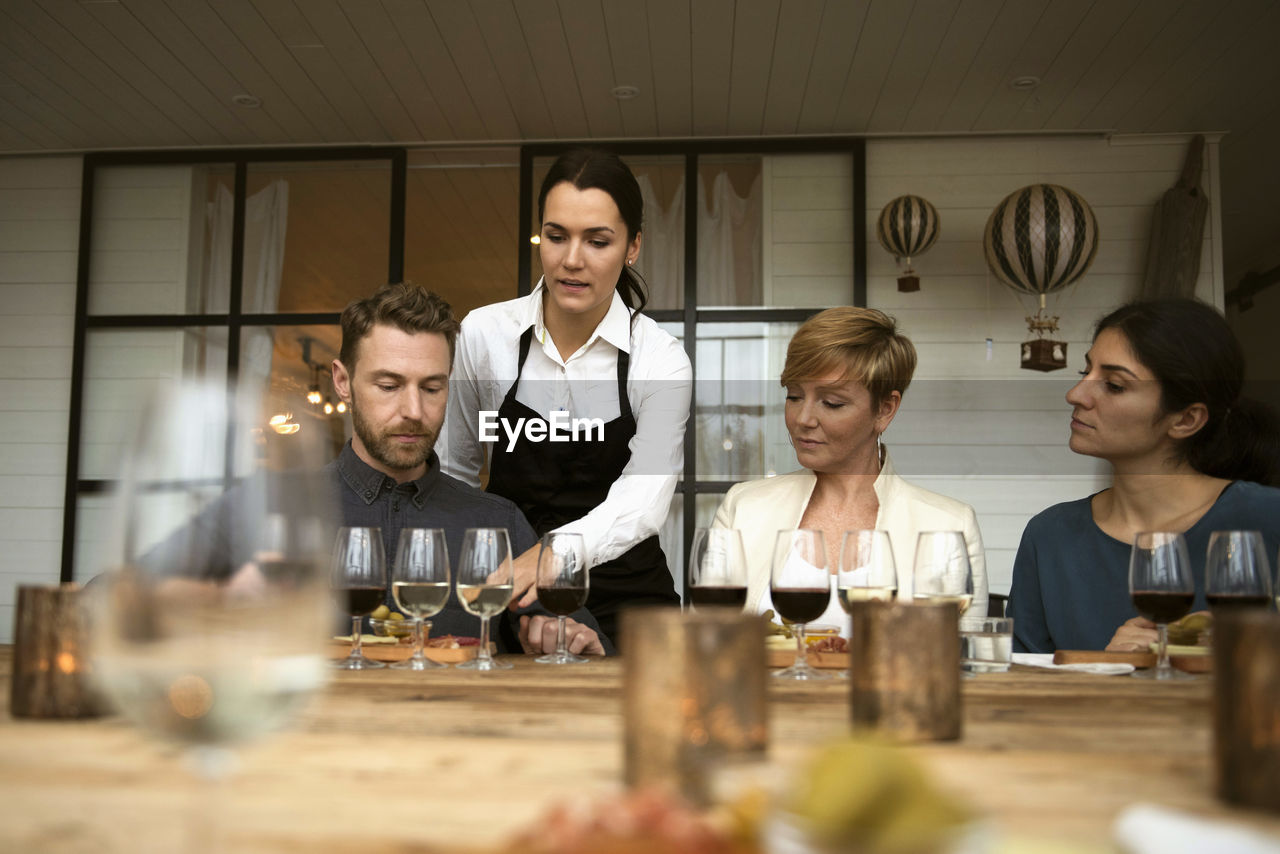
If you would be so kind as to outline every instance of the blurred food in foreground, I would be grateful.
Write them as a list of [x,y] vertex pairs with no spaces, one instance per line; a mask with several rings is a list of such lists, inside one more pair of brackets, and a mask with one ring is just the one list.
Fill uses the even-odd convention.
[[671,796],[651,790],[623,793],[585,805],[557,806],[514,839],[507,850],[524,854],[647,854],[654,851],[669,854],[758,854],[759,849],[736,830],[733,816],[725,810],[698,811]]
[[860,739],[847,739],[830,745],[818,752],[793,782],[782,819],[789,819],[823,851],[851,851],[898,854],[946,851],[974,816],[952,797],[938,790],[915,761],[903,750],[882,743]]
[[1212,628],[1212,618],[1209,613],[1197,612],[1188,615],[1168,625],[1168,644],[1189,646],[1208,645],[1208,635]]

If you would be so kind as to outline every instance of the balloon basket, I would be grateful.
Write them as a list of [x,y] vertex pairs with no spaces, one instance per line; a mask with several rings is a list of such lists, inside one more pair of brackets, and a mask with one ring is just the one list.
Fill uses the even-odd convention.
[[1058,341],[1042,338],[1038,338],[1023,342],[1021,346],[1021,368],[1046,372],[1062,369],[1067,366],[1067,342]]
[[918,276],[913,274],[901,276],[897,279],[898,287],[898,291],[903,293],[912,292],[916,292],[920,290],[920,280]]

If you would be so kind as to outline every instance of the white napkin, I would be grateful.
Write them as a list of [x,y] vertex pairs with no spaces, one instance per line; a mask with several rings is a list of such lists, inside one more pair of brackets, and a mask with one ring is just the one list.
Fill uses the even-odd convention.
[[1133,854],[1205,854],[1209,852],[1231,852],[1235,854],[1280,854],[1280,840],[1264,835],[1260,832],[1224,821],[1201,818],[1164,807],[1148,804],[1135,804],[1122,811],[1115,823],[1113,836],[1122,849]]
[[1053,654],[1012,653],[1012,662],[1015,664],[1099,675],[1122,675],[1132,673],[1135,669],[1133,665],[1121,663],[1089,663],[1057,664],[1053,663]]

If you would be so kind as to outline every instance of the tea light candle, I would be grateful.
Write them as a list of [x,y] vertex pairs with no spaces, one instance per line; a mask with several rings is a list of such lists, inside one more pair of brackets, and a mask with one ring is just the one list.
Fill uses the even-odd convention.
[[73,718],[93,716],[102,713],[102,704],[88,677],[87,622],[82,609],[80,588],[72,583],[54,587],[22,586],[18,588],[10,710],[13,717],[54,718]]

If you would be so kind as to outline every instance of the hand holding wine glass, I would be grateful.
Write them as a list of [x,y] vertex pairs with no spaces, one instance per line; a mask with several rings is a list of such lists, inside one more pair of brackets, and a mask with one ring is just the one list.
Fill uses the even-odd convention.
[[1271,570],[1263,537],[1259,531],[1216,531],[1211,534],[1206,555],[1206,598],[1211,608],[1218,609],[1245,607],[1269,607],[1272,602]]
[[476,658],[458,665],[459,669],[472,669],[482,671],[512,668],[511,663],[493,659],[489,649],[489,622],[491,617],[501,614],[512,599],[514,581],[512,556],[508,532],[506,528],[472,528],[465,532],[460,554],[456,586],[459,599],[466,610],[481,619],[480,647]]
[[414,619],[414,654],[407,660],[390,665],[395,669],[424,670],[442,668],[446,666],[432,661],[424,655],[424,620],[439,613],[448,601],[451,587],[451,575],[445,535],[442,529],[409,528],[401,531],[392,576],[392,592],[398,607]]
[[568,615],[585,606],[589,591],[589,571],[587,566],[585,544],[581,534],[551,532],[542,537],[539,554],[536,580],[538,602],[557,617],[557,633],[556,652],[535,658],[537,663],[566,664],[586,662],[590,660],[569,652],[566,645],[566,623]]
[[727,528],[697,528],[691,548],[689,569],[690,599],[695,607],[714,606],[745,607],[747,594],[747,571],[744,547],[740,530]]
[[352,619],[352,648],[348,657],[336,663],[337,668],[347,670],[361,670],[383,668],[385,664],[369,659],[362,654],[362,618],[369,615],[384,601],[386,592],[386,564],[380,529],[376,527],[357,526],[340,528],[334,551],[332,571],[332,585],[341,604]]
[[773,674],[776,678],[799,680],[824,680],[832,677],[810,666],[807,661],[806,624],[820,617],[827,609],[830,598],[831,575],[827,567],[827,555],[823,533],[819,530],[799,529],[779,531],[776,539],[771,577],[770,595],[775,609],[781,617],[792,624],[797,641],[797,657],[792,666]]
[[1166,680],[1194,678],[1171,667],[1167,651],[1167,625],[1186,615],[1193,605],[1195,593],[1187,547],[1182,534],[1173,532],[1140,532],[1135,536],[1130,559],[1129,586],[1134,608],[1143,616],[1156,624],[1158,637],[1158,659],[1156,668],[1134,671],[1133,677]]

